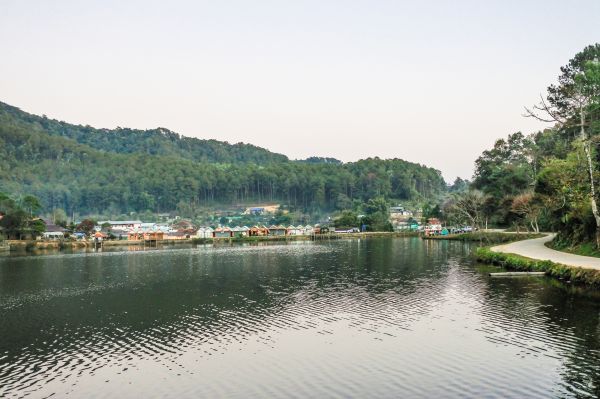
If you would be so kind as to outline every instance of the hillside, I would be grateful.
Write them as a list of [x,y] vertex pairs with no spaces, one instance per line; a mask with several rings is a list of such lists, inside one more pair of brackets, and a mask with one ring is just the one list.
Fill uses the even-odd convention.
[[[145,132],[123,129],[111,131],[73,125],[28,114],[4,103],[0,109],[0,191],[11,193],[29,193],[39,197],[46,209],[61,208],[67,212],[113,214],[140,211],[163,212],[183,207],[196,208],[205,204],[225,204],[258,201],[280,201],[298,209],[346,209],[352,207],[354,201],[363,201],[380,196],[390,199],[407,200],[433,199],[446,189],[440,171],[398,159],[384,160],[376,158],[343,164],[338,162],[291,162],[285,157],[251,145],[232,145],[211,140],[192,139],[172,133]],[[148,137],[146,144],[138,137]],[[214,152],[214,145],[221,149]]]
[[139,130],[126,128],[108,129],[97,129],[90,126],[76,125],[30,114],[10,105],[0,102],[0,113],[7,116],[16,124],[37,128],[47,134],[71,139],[81,144],[85,144],[95,149],[103,151],[127,154],[137,153],[166,156],[175,156],[199,162],[235,163],[240,162],[248,162],[259,163],[288,161],[287,157],[250,144],[240,143],[235,144],[214,140],[205,140],[183,136],[164,128],[159,128],[148,130]]

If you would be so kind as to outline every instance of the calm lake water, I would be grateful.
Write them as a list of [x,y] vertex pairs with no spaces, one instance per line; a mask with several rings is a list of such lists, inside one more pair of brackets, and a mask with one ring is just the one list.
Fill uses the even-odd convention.
[[600,296],[543,277],[489,279],[490,267],[474,264],[468,244],[400,238],[260,245],[204,246],[189,249],[13,257],[0,257],[0,397],[142,397],[146,398],[351,397],[501,397],[600,397]]

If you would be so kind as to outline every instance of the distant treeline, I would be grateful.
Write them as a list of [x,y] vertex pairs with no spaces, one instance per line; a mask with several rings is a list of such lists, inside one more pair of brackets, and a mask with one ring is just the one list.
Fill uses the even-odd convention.
[[390,160],[370,159],[344,164],[331,158],[310,158],[304,162],[290,161],[286,157],[255,146],[244,144],[231,145],[223,142],[182,137],[165,129],[143,131],[127,129],[100,130],[85,126],[78,126],[28,114],[14,107],[0,103],[0,191],[16,193],[30,193],[38,197],[46,210],[58,208],[82,214],[101,213],[119,214],[134,211],[149,211],[159,212],[173,210],[182,205],[197,206],[204,204],[279,201],[299,209],[350,209],[355,201],[363,202],[376,197],[411,201],[436,198],[447,188],[439,170],[397,159]]

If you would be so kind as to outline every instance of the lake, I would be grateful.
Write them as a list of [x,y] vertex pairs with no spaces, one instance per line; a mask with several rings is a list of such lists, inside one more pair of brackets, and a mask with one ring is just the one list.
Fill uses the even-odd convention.
[[544,277],[490,278],[487,273],[495,268],[477,264],[471,256],[471,244],[446,241],[423,241],[418,238],[378,238],[334,241],[205,246],[183,249],[165,249],[9,257],[0,257],[0,397],[53,397],[236,398],[261,397],[285,398],[512,397],[600,397],[600,295]]

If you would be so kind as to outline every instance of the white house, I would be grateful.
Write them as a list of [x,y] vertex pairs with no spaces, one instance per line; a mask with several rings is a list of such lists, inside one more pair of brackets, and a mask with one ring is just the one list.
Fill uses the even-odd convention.
[[209,227],[200,227],[197,232],[196,236],[198,237],[196,238],[212,238],[213,234],[213,229]]
[[300,226],[301,230],[303,235],[313,235],[314,233],[314,227],[309,225],[305,225],[307,226]]
[[65,236],[66,229],[51,222],[50,220],[44,219],[44,223],[46,224],[46,231],[42,234],[42,238],[47,239],[63,239]]
[[157,231],[158,229],[158,225],[155,223],[141,223],[139,227],[139,230],[144,231]]
[[109,220],[107,221],[99,221],[97,225],[101,226],[105,224],[109,224],[111,229],[122,230],[128,230],[139,229],[142,224],[142,221],[138,220],[122,221],[113,221]]
[[56,231],[47,231],[41,234],[44,239],[62,239],[66,236],[64,236],[64,232]]
[[302,226],[298,226],[296,227],[292,225],[291,225],[287,228],[288,232],[288,235],[303,235],[303,231]]

